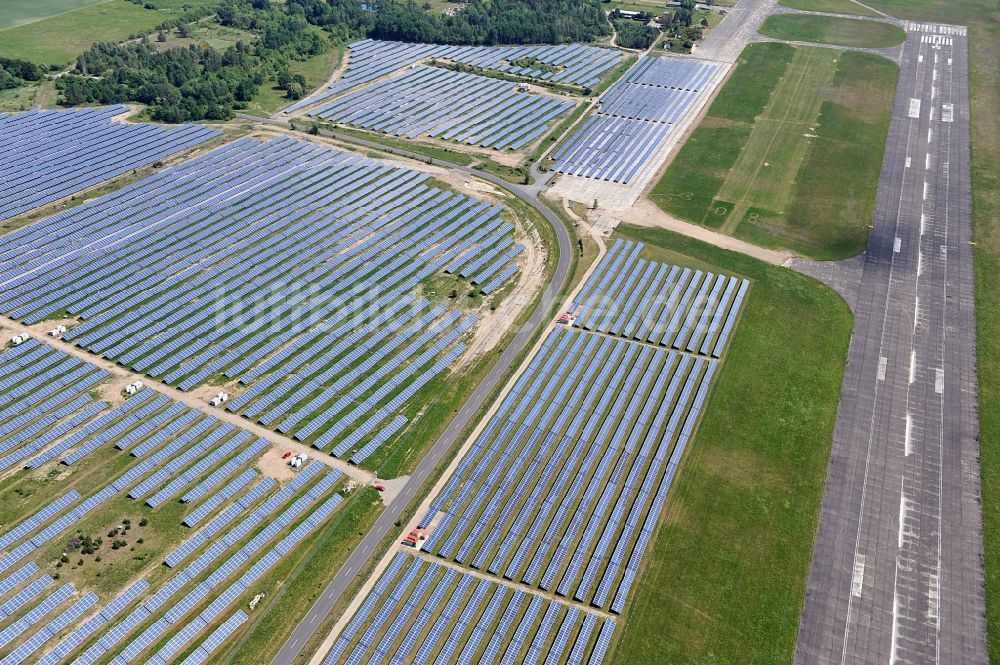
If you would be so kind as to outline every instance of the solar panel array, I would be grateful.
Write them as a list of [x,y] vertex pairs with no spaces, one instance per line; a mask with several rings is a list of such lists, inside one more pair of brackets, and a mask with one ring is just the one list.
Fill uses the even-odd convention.
[[561,328],[548,337],[525,378],[482,434],[423,522],[428,523],[438,509],[444,514],[424,544],[424,550],[483,571],[616,612],[621,610],[658,517],[672,476],[698,419],[715,366],[711,361],[610,337]]
[[411,139],[424,135],[489,148],[519,150],[544,134],[550,121],[573,107],[574,102],[549,96],[516,92],[514,84],[506,81],[434,67],[417,66],[391,78],[338,98],[311,111],[309,115],[336,123],[351,125]]
[[567,174],[628,184],[659,149],[667,133],[688,112],[717,70],[717,65],[663,56],[644,56],[601,97],[598,111],[552,157],[556,162],[552,170]]
[[[146,581],[138,582],[55,644],[54,639],[79,620],[100,599],[91,593],[74,600],[74,588],[68,584],[51,593],[53,579],[38,575],[39,567],[30,561],[0,581],[0,626],[0,648],[11,647],[1,663],[39,662],[56,664],[90,643],[74,662],[90,663],[112,655],[120,647],[114,662],[131,662],[161,640],[167,640],[147,662],[170,663],[188,644],[217,623],[222,613],[245,594],[253,591],[269,570],[299,543],[324,524],[343,501],[336,489],[342,474],[313,461],[281,489],[269,478],[233,503],[244,516],[238,525],[223,533],[221,524],[209,544],[199,544],[196,558],[155,591]],[[52,536],[68,530],[84,515],[64,508],[79,500],[79,495],[72,492],[42,510],[30,523],[36,527],[60,514],[71,517]],[[229,619],[199,646],[206,656],[243,622]],[[116,493],[114,484],[83,502],[107,500]],[[206,543],[211,523],[194,542]],[[39,535],[27,541],[35,547],[42,545]],[[52,640],[53,644],[42,656],[38,653]],[[118,622],[118,616],[131,607],[130,613]],[[12,616],[18,617],[10,624],[3,619]],[[93,639],[98,632],[104,633],[100,639]],[[43,626],[31,633],[33,626]]]
[[31,660],[39,649],[67,627],[75,622],[98,601],[98,596],[90,592],[79,596],[73,585],[68,583],[54,589],[54,580],[47,575],[36,576],[40,571],[35,562],[29,562],[0,582],[0,593],[5,599],[0,608],[0,649],[7,653],[0,661],[4,665],[13,665]]
[[129,107],[117,105],[98,108],[59,111],[35,110],[11,114],[0,113],[0,154],[5,155],[0,167],[0,220],[7,219],[71,195],[109,179],[177,153],[220,135],[220,131],[197,125],[186,125],[170,128],[152,124],[113,121],[112,117],[127,112]]
[[[689,297],[683,297],[694,277],[679,285],[680,268],[642,259],[640,243],[617,242],[581,290],[579,327],[558,327],[545,338],[541,348],[462,459],[419,523],[430,531],[420,549],[440,557],[438,565],[401,552],[345,627],[325,662],[505,662],[602,662],[612,639],[614,622],[602,622],[592,607],[619,615],[624,609],[654,535],[675,474],[706,405],[711,381],[747,291],[747,281],[703,275]],[[685,330],[681,335],[634,336],[636,330]],[[486,577],[478,580],[461,571],[468,566]],[[513,588],[491,581],[489,577],[514,583]]]
[[[247,506],[240,505],[239,512],[246,512],[242,520],[224,532],[221,527],[208,538],[204,536],[188,555],[198,555],[183,567],[174,567],[175,573],[157,589],[140,595],[129,604],[133,609],[114,625],[108,624],[100,637],[89,640],[89,645],[72,661],[82,665],[108,660],[117,664],[139,661],[162,664],[173,662],[201,634],[211,631],[205,642],[199,647],[207,657],[242,621],[222,618],[238,600],[253,594],[269,571],[300,542],[325,524],[342,502],[342,496],[335,491],[343,475],[313,461],[276,493],[273,482],[266,485],[263,492],[256,492]],[[225,628],[212,630],[221,619]],[[202,532],[212,528],[211,523]]]
[[398,553],[346,626],[323,661],[324,665],[373,663],[400,664],[405,662],[419,665],[432,662],[479,663],[568,663],[600,663],[615,623],[588,612],[467,574],[446,566]]
[[89,392],[110,375],[105,371],[64,353],[56,351],[34,339],[30,339],[26,342],[0,351],[0,472],[16,466],[65,435],[83,426],[109,407],[104,403],[93,399]]
[[748,280],[690,268],[682,268],[640,258],[642,243],[616,241],[574,300],[572,309],[576,315],[574,326],[581,328],[716,358],[720,357],[728,342],[749,287]]
[[328,90],[298,101],[283,110],[292,112],[328,98],[353,87],[371,82],[417,62],[433,59],[445,60],[487,70],[497,71],[540,81],[581,86],[595,86],[603,74],[622,62],[622,53],[617,50],[580,44],[564,45],[490,46],[457,46],[411,43],[365,39],[350,44],[348,65],[344,75],[332,83]]
[[[293,139],[240,140],[91,202],[0,238],[0,311],[32,324],[63,310],[84,319],[64,339],[187,391],[218,375],[238,380],[250,390],[229,402],[230,409],[325,448],[336,446],[360,426],[368,433],[355,441],[357,451],[374,439],[424,383],[448,368],[439,359],[455,359],[464,348],[461,337],[476,322],[411,295],[426,280],[458,260],[471,261],[514,234],[514,226],[503,219],[501,207],[429,186],[426,175]],[[421,337],[422,345],[388,343],[418,321],[436,335]],[[357,408],[344,418],[329,418],[348,403]],[[367,380],[375,371],[390,379],[376,386]]]

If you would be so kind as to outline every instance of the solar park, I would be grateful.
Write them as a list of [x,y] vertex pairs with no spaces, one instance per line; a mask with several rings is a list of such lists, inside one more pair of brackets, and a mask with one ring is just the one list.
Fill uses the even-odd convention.
[[692,107],[717,70],[717,65],[665,56],[645,56],[601,96],[599,110],[566,143],[553,153],[555,171],[571,175],[626,184],[630,182],[661,148],[664,138],[671,129]]
[[572,108],[574,102],[547,96],[516,92],[510,82],[433,67],[419,66],[377,84],[346,95],[309,112],[310,116],[336,123],[351,125],[411,139],[424,135],[488,148],[519,150],[544,134],[548,128],[548,122]]
[[352,88],[370,83],[416,63],[437,59],[540,81],[585,87],[597,85],[602,75],[621,63],[622,55],[620,51],[580,44],[561,45],[509,46],[458,46],[431,44],[420,44],[366,39],[349,44],[348,68],[327,90],[296,102],[283,110],[289,113],[305,108]]
[[271,140],[241,139],[102,197],[0,238],[0,312],[29,324],[64,315],[83,320],[63,334],[68,342],[188,392],[210,381],[231,383],[239,392],[227,409],[359,464],[394,437],[408,421],[402,408],[434,378],[446,372],[465,350],[464,337],[476,326],[476,317],[419,296],[420,286],[433,276],[450,274],[485,296],[495,293],[516,277],[518,256],[524,249],[501,207],[428,184],[428,175],[280,136]]
[[[90,395],[94,387],[109,377],[106,372],[32,339],[0,352],[0,428],[4,430],[5,469],[15,464],[30,470],[4,480],[5,491],[32,484],[31,469],[91,467],[71,472],[54,498],[0,531],[0,663],[178,662],[195,663],[205,661],[248,616],[236,606],[262,588],[273,567],[325,524],[342,503],[342,473],[312,461],[286,483],[260,472],[256,464],[269,447],[268,442],[196,409],[188,408],[147,387],[113,406]],[[107,528],[107,513],[115,507],[159,521],[180,520],[168,530],[187,533],[180,542],[163,542],[150,561],[119,560],[113,564],[140,574],[116,592],[81,591],[71,581],[60,584],[45,570],[66,551],[75,529]],[[65,567],[64,574],[85,585],[99,580]]]
[[[0,313],[36,331],[58,324],[59,345],[31,337],[0,348],[0,493],[11,506],[0,511],[0,663],[217,663],[254,621],[254,604],[286,581],[288,568],[347,511],[357,478],[372,476],[332,458],[375,469],[414,430],[446,379],[467,360],[489,310],[533,273],[525,222],[496,195],[470,196],[430,174],[263,129],[187,158],[0,236]],[[695,431],[750,287],[746,279],[652,261],[641,243],[615,241],[554,326],[413,523],[427,537],[415,548],[396,546],[320,658],[335,663],[605,662],[654,539],[683,455]],[[352,44],[346,73],[326,91],[287,109],[409,140],[426,137],[489,149],[518,151],[540,138],[575,103],[555,94],[522,92],[513,82],[466,72],[497,72],[534,82],[589,87],[622,61],[619,50],[586,46],[461,47],[366,40]],[[35,192],[0,166],[0,198],[16,216],[200,144],[221,133],[197,126],[167,129],[112,120],[127,109],[117,106],[80,111],[30,112],[0,117],[25,135],[0,131],[24,167],[56,174],[54,186]],[[664,57],[643,59],[602,97],[598,113],[557,152],[557,171],[628,183],[716,73],[712,65]],[[278,458],[280,438],[324,451],[296,470]],[[100,550],[114,565],[83,557],[90,536],[106,535],[116,546]],[[233,394],[217,411],[191,405],[221,388]],[[156,382],[121,395],[123,374]]]
[[615,627],[614,616],[623,612],[665,506],[670,487],[706,403],[711,383],[750,286],[746,280],[681,268],[641,258],[643,244],[617,240],[582,288],[573,305],[572,324],[552,331],[458,465],[417,525],[430,531],[418,554],[403,547],[339,634],[323,664],[377,662],[602,662]]
[[69,111],[31,111],[14,114],[0,113],[0,152],[5,156],[0,168],[0,220],[4,220],[77,193],[111,178],[186,150],[220,135],[220,131],[197,125],[184,125],[173,128],[150,124],[116,121],[111,119],[129,111],[129,107],[118,105],[98,108]]

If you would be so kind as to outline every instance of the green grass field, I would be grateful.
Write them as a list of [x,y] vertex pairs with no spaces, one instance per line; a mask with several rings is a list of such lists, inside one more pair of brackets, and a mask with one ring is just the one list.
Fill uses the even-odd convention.
[[905,33],[900,27],[880,22],[845,18],[790,14],[778,14],[767,17],[759,30],[761,34],[778,39],[855,47],[878,48],[901,44],[905,39]]
[[840,258],[857,254],[866,244],[899,67],[887,59],[864,53],[770,43],[749,45],[741,57],[740,66],[720,92],[700,126],[693,133],[651,193],[651,199],[668,213],[766,246],[787,248],[814,258]]
[[831,290],[801,275],[662,230],[619,226],[622,236],[643,241],[654,258],[750,277],[755,285],[710,398],[710,402],[680,469],[646,570],[624,620],[613,664],[659,663],[791,663],[824,481],[852,320],[846,304]]
[[851,0],[779,0],[778,4],[786,7],[808,11],[847,14],[874,17],[879,15],[877,13]]
[[98,4],[108,0],[5,0],[0,7],[0,30],[28,23],[59,14]]
[[[107,0],[97,4],[80,0],[41,0],[35,5],[79,7],[74,10],[62,12],[40,20],[6,29],[0,29],[0,56],[19,58],[45,65],[68,65],[93,43],[101,41],[122,41],[132,35],[148,31],[177,15],[185,4],[192,5],[214,4],[214,0],[161,0],[155,3],[158,9],[151,10],[124,0]],[[0,11],[0,26],[4,25],[3,17],[8,14],[5,3]]]

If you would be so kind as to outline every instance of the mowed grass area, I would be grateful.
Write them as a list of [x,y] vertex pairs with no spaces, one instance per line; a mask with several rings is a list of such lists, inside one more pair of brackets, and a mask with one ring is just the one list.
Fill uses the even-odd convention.
[[[15,27],[0,30],[0,56],[18,58],[50,66],[71,64],[78,55],[95,42],[106,41],[117,42],[126,40],[129,36],[149,31],[164,22],[178,16],[185,4],[194,6],[218,4],[213,0],[187,0],[186,4],[178,0],[164,0],[155,3],[158,9],[148,9],[125,0],[109,0],[88,6]],[[42,0],[55,5],[58,0]]]
[[905,39],[905,33],[901,28],[887,23],[857,19],[791,14],[777,14],[768,17],[759,29],[760,34],[774,38],[792,41],[799,41],[853,47],[879,48],[900,45]]
[[970,80],[971,88],[973,209],[977,323],[977,351],[979,388],[980,443],[985,549],[988,634],[991,662],[1000,662],[1000,300],[995,296],[1000,290],[1000,174],[996,167],[1000,159],[1000,69],[995,64],[1000,61],[1000,9],[994,0],[968,0],[958,3],[947,0],[870,0],[872,6],[902,19],[969,25]]
[[817,259],[843,258],[859,253],[866,245],[898,74],[897,64],[872,54],[772,43],[748,45],[741,56],[740,65],[718,95],[700,126],[695,130],[652,191],[650,198],[668,213],[765,246],[786,248]]
[[107,0],[5,0],[0,5],[0,30],[32,22],[58,14],[105,2]]
[[648,565],[623,621],[613,663],[623,665],[671,663],[791,663],[827,466],[842,377],[853,320],[845,302],[830,289],[803,276],[663,230],[619,225],[621,236],[643,241],[654,258],[747,277],[753,280],[747,304],[698,429],[678,473]]
[[851,0],[779,0],[778,4],[787,7],[800,10],[832,13],[849,14],[873,17],[879,14]]

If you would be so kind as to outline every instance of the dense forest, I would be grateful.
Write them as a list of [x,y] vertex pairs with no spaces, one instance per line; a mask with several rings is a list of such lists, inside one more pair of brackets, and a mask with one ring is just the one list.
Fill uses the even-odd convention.
[[[227,0],[218,10],[217,19],[221,24],[249,31],[258,36],[253,45],[240,42],[224,51],[202,46],[157,50],[149,38],[124,44],[96,44],[79,56],[73,72],[56,80],[62,104],[139,102],[149,105],[151,118],[165,122],[179,122],[206,119],[226,119],[253,99],[262,83],[275,76],[293,99],[302,95],[304,81],[288,75],[288,60],[308,58],[328,49],[327,40],[298,13],[290,13],[263,0]],[[183,35],[184,26],[177,26]]]
[[349,0],[288,0],[289,6],[301,7],[308,21],[333,31],[342,32],[345,26],[356,36],[366,36],[377,39],[452,44],[491,45],[500,44],[587,42],[611,35],[611,29],[598,0],[472,0],[453,16],[432,13],[412,0],[376,0],[363,6]]
[[22,60],[0,57],[0,90],[10,89],[18,87],[28,82],[32,82],[41,80],[45,74],[45,70],[37,65]]

